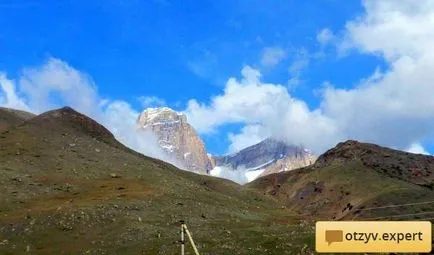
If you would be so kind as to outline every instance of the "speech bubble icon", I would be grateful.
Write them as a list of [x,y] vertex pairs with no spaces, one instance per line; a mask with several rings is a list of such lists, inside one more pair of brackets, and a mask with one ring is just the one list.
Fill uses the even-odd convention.
[[329,245],[334,242],[343,242],[343,231],[341,230],[326,230],[325,233],[325,238],[327,243],[328,241],[328,245]]

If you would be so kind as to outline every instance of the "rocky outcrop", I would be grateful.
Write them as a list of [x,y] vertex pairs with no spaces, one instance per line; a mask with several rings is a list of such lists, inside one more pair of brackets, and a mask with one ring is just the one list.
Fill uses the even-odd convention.
[[305,167],[311,165],[316,161],[317,157],[314,155],[308,150],[305,151],[299,154],[292,155],[288,155],[285,157],[281,159],[279,159],[272,164],[265,168],[265,171],[258,177],[260,177],[275,173],[283,172]]
[[142,112],[137,120],[139,127],[145,130],[150,130],[155,134],[162,149],[170,156],[174,157],[177,161],[181,163],[184,168],[195,172],[208,173],[212,168],[211,163],[206,151],[204,144],[193,128],[187,121],[186,116],[171,109],[166,107],[162,107],[160,108],[149,108]]

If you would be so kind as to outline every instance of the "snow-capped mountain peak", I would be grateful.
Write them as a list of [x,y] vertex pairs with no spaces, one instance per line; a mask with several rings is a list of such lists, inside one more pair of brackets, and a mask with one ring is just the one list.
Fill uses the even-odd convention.
[[304,149],[303,147],[299,146],[288,145],[280,141],[270,138],[259,143],[246,148],[236,153],[226,156],[219,156],[212,158],[215,166],[211,173],[214,176],[230,179],[242,184],[249,182],[259,177],[266,175],[283,171],[287,171],[313,164],[316,158],[309,149]]
[[137,120],[139,127],[145,130],[150,130],[156,135],[159,145],[167,154],[183,164],[183,168],[189,170],[196,172],[203,173],[232,180],[241,184],[249,182],[261,176],[302,167],[312,164],[316,159],[310,150],[299,146],[288,145],[275,139],[270,138],[232,154],[225,156],[213,156],[207,153],[203,142],[197,134],[192,126],[188,123],[186,115],[167,107],[160,107],[158,108],[148,108],[141,113]]
[[177,112],[170,108],[166,107],[159,107],[157,108],[148,108],[141,113],[138,119],[138,124],[139,122],[142,126],[146,126],[150,124],[155,125],[160,125],[174,123],[182,122],[187,123],[187,119],[184,113]]
[[157,108],[149,108],[143,111],[138,118],[137,122],[140,128],[151,131],[156,135],[159,145],[167,154],[183,164],[183,168],[196,172],[203,173],[207,173],[211,168],[211,164],[202,141],[196,133],[192,126],[187,122],[187,118],[185,114],[177,112],[170,108],[166,107],[161,107]]

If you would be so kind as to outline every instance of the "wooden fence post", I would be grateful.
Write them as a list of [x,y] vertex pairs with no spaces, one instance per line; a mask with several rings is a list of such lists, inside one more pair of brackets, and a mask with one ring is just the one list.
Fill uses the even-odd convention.
[[194,250],[195,254],[196,255],[200,255],[198,250],[193,240],[192,236],[187,227],[185,223],[186,222],[182,220],[180,221],[181,225],[181,255],[184,255],[185,241],[184,233],[185,234],[187,234],[187,236]]
[[181,255],[184,255],[185,253],[185,245],[184,232],[185,234],[184,226],[185,222],[182,220],[180,221],[181,225]]

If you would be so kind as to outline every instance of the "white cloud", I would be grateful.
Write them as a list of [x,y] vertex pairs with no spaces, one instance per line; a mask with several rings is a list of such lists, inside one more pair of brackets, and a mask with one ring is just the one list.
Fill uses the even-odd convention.
[[97,119],[106,126],[115,136],[119,141],[133,149],[144,154],[145,155],[163,160],[171,163],[181,168],[183,168],[181,163],[170,157],[165,153],[159,145],[157,137],[150,131],[145,131],[137,126],[136,120],[140,113],[131,107],[131,105],[123,101],[111,101],[106,107],[102,109],[102,114]]
[[325,150],[329,145],[338,141],[336,129],[332,120],[323,115],[320,110],[311,111],[305,102],[292,97],[284,86],[277,84],[263,83],[260,79],[261,75],[259,71],[247,66],[242,71],[243,78],[239,81],[233,77],[229,79],[223,94],[213,98],[210,105],[201,104],[194,100],[189,101],[186,113],[191,124],[201,133],[208,133],[213,131],[221,125],[228,123],[244,123],[248,126],[239,134],[232,134],[229,139],[234,143],[229,147],[233,150],[247,144],[250,139],[258,140],[268,135],[280,138],[289,142],[297,144],[304,144],[317,151]]
[[302,48],[303,49],[298,50],[295,56],[293,61],[289,67],[288,69],[290,77],[289,82],[288,80],[288,85],[292,87],[296,87],[302,83],[301,79],[300,79],[302,71],[306,69],[308,66],[310,62],[310,58],[312,57],[306,49]]
[[153,107],[164,106],[166,105],[166,101],[164,99],[154,96],[142,96],[138,98],[140,102],[144,108]]
[[301,70],[308,66],[309,62],[309,58],[307,57],[301,57],[297,59],[290,65],[289,70],[289,71],[292,75],[293,76],[297,76]]
[[202,78],[209,78],[215,76],[214,71],[215,73],[216,66],[218,66],[218,57],[212,52],[206,49],[200,49],[195,57],[191,60],[187,62],[187,66],[193,73]]
[[[181,167],[180,163],[169,157],[162,150],[158,144],[156,137],[152,133],[139,130],[135,123],[139,114],[131,105],[123,101],[112,101],[107,99],[103,99],[97,94],[96,86],[90,77],[84,73],[75,69],[59,59],[51,58],[44,65],[37,67],[25,69],[19,79],[18,84],[6,78],[5,74],[0,74],[0,106],[15,108],[26,110],[36,113],[40,113],[49,110],[67,105],[87,115],[92,117],[110,130],[120,142],[133,149],[144,154],[152,157],[161,159]],[[18,96],[15,87],[19,87],[22,95]]]
[[[434,40],[434,2],[427,0],[414,1],[408,0],[399,1],[391,0],[364,0],[365,12],[357,18],[348,22],[340,38],[324,30],[318,35],[318,42],[329,43],[332,35],[333,42],[341,40],[339,46],[341,50],[354,50],[360,53],[375,55],[382,58],[388,65],[386,70],[377,69],[369,76],[359,82],[358,86],[350,89],[341,89],[329,84],[320,96],[321,104],[317,109],[310,109],[305,102],[292,96],[284,85],[263,82],[259,71],[247,66],[243,68],[241,79],[229,78],[222,94],[214,96],[209,104],[202,103],[194,99],[189,101],[186,112],[191,123],[201,133],[209,133],[228,123],[242,123],[246,126],[238,134],[230,134],[231,145],[229,150],[235,150],[268,135],[280,138],[292,144],[302,144],[318,153],[333,146],[341,140],[351,138],[401,149],[412,149],[425,152],[418,142],[434,135],[434,48],[432,44]],[[123,123],[133,123],[132,117],[134,113],[130,106],[108,101],[102,104],[93,82],[89,77],[58,60],[52,59],[42,67],[25,71],[17,86],[3,75],[0,81],[3,92],[0,96],[0,105],[19,105],[40,111],[55,107],[59,103],[51,100],[50,93],[56,93],[62,101],[87,113],[97,109],[96,116],[102,116],[108,127],[129,143],[134,143],[123,130]],[[292,80],[310,63],[302,58],[293,63],[289,71]],[[283,52],[278,50],[278,54],[274,53],[266,57],[262,64],[270,66],[276,65],[283,60]],[[210,65],[197,65],[190,66],[198,74],[206,75]],[[123,109],[126,120],[119,121],[107,112]],[[17,96],[17,91],[25,96]],[[89,95],[85,99],[82,95]]]
[[261,59],[261,64],[264,66],[269,67],[273,67],[277,65],[283,60],[287,57],[287,52],[286,54],[285,50],[280,47],[265,47],[263,51]]
[[22,110],[29,111],[29,109],[24,101],[18,96],[14,82],[8,79],[6,75],[6,74],[0,72],[0,106],[17,109]]
[[[363,3],[366,12],[364,15],[353,21],[348,22],[346,26],[347,32],[344,44],[347,47],[355,47],[360,50],[367,53],[377,53],[383,55],[387,61],[396,61],[402,57],[408,57],[418,59],[425,57],[432,57],[432,39],[434,36],[434,31],[432,28],[434,25],[434,2],[430,0],[421,0],[417,1],[407,0],[400,1],[388,0],[383,0],[379,1],[373,0],[365,0]],[[429,56],[425,55],[429,52]]]
[[250,146],[258,143],[267,138],[270,134],[267,133],[266,129],[264,129],[261,125],[257,125],[251,124],[253,125],[248,125],[243,127],[240,133],[236,134],[230,133],[228,135],[230,142],[231,143],[228,150],[228,153],[233,153]]
[[[67,63],[55,58],[50,58],[44,65],[37,67],[27,68],[23,71],[18,84],[20,89],[27,99],[27,104],[32,111],[39,113],[52,109],[57,105],[63,104],[72,106],[79,111],[84,112],[91,116],[95,115],[98,108],[98,97],[95,85],[92,79],[87,75],[71,67]],[[53,100],[54,95],[59,97]]]
[[240,184],[244,184],[248,182],[249,181],[248,179],[245,171],[236,169],[236,171],[230,168],[222,166],[218,166],[220,167],[216,167],[211,170],[210,175],[217,177],[231,180]]
[[[383,58],[389,66],[386,70],[377,69],[368,77],[362,80],[356,87],[349,89],[334,88],[331,84],[324,88],[320,97],[321,103],[318,109],[309,109],[304,101],[293,98],[281,85],[260,82],[260,73],[246,66],[243,71],[243,78],[240,82],[233,78],[229,79],[223,94],[214,97],[208,106],[191,100],[187,111],[195,126],[202,132],[208,132],[226,123],[243,123],[248,126],[261,124],[262,132],[277,136],[291,143],[301,143],[319,152],[334,145],[337,141],[350,138],[405,150],[409,148],[417,149],[423,153],[424,149],[415,145],[413,141],[422,141],[434,135],[434,51],[432,44],[434,38],[434,2],[427,0],[420,1],[364,0],[365,14],[347,23],[339,48],[348,50],[352,49],[364,54],[372,54]],[[240,134],[232,134],[233,148],[238,147],[238,142],[254,137],[254,133],[243,130]],[[297,64],[292,69],[294,74],[306,64]],[[319,39],[325,42],[327,37],[322,34]],[[211,116],[206,122],[206,116]]]
[[319,43],[323,46],[324,46],[332,42],[335,38],[334,34],[333,33],[330,29],[326,28],[324,28],[317,34],[317,38],[316,38]]
[[333,118],[345,132],[356,138],[377,142],[390,146],[394,146],[402,149],[407,147],[414,141],[420,141],[432,135],[434,130],[434,102],[433,97],[434,89],[434,49],[431,45],[434,40],[434,1],[397,1],[385,0],[379,1],[369,0],[364,2],[366,13],[358,18],[346,24],[345,37],[340,47],[351,48],[367,54],[373,54],[383,57],[389,66],[388,70],[381,72],[377,69],[372,76],[364,80],[354,89],[343,89],[327,88],[322,105],[325,114]]
[[407,151],[411,153],[421,154],[430,155],[430,154],[427,150],[426,151],[420,143],[415,143],[411,144],[409,148],[405,151]]

